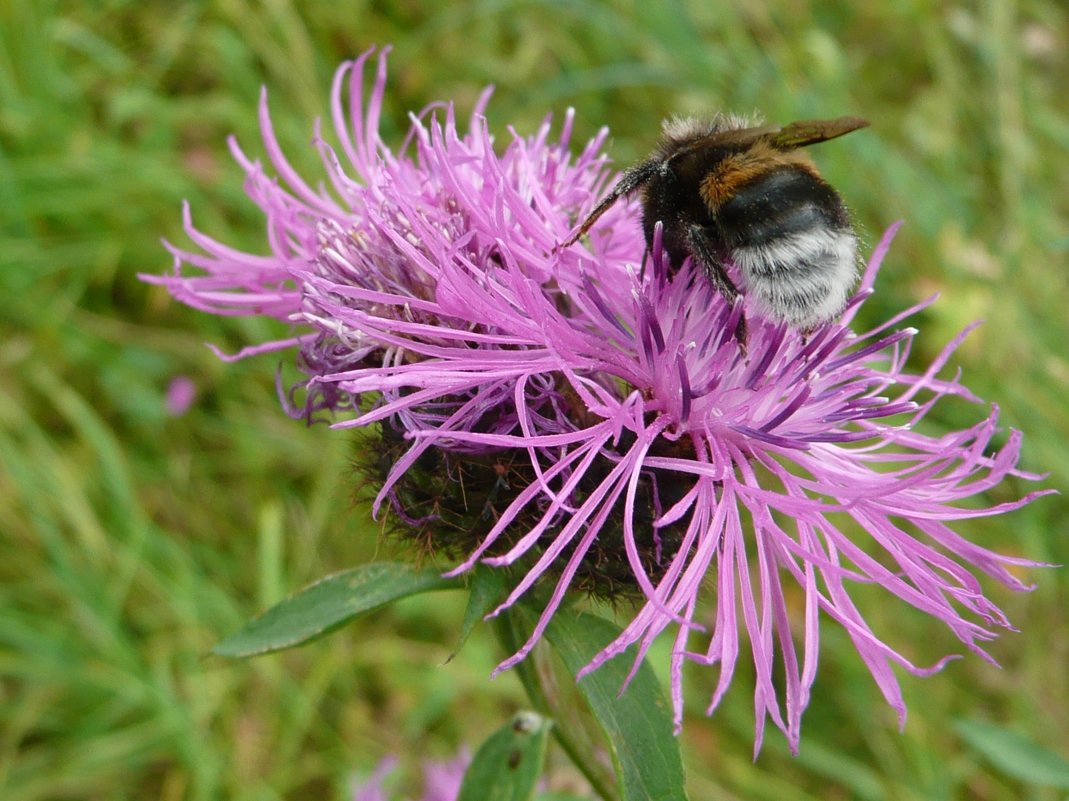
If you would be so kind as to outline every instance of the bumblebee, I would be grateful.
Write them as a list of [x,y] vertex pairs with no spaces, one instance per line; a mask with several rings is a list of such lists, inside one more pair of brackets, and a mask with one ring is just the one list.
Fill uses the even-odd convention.
[[[698,264],[728,302],[735,302],[744,291],[761,315],[806,333],[835,318],[844,308],[857,277],[858,241],[841,197],[820,175],[811,159],[797,149],[838,137],[870,124],[856,117],[796,122],[785,126],[757,126],[747,118],[721,114],[708,121],[689,118],[665,121],[661,138],[650,158],[627,169],[610,193],[602,199],[563,246],[574,244],[616,201],[637,191],[641,194],[642,222],[647,244],[651,249],[656,223],[663,223],[663,246],[673,272],[689,257]],[[742,285],[740,290],[729,273],[733,266]],[[737,333],[745,345],[744,318]]]

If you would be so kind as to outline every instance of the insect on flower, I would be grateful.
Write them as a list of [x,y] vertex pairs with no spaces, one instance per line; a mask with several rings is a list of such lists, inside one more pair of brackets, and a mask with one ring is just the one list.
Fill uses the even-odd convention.
[[[764,316],[807,332],[835,318],[844,308],[857,278],[857,239],[841,197],[821,176],[812,161],[796,149],[831,139],[867,126],[868,121],[855,117],[797,122],[784,126],[753,126],[752,120],[732,115],[718,115],[707,121],[691,118],[666,120],[661,140],[649,158],[625,171],[612,191],[593,210],[562,246],[574,245],[615,202],[638,190],[642,201],[642,224],[648,248],[652,247],[656,223],[664,225],[663,244],[673,270],[678,270],[686,256],[696,261],[726,300],[732,303],[741,295],[728,267],[737,267],[745,291]],[[739,340],[745,342],[745,317],[739,317]]]

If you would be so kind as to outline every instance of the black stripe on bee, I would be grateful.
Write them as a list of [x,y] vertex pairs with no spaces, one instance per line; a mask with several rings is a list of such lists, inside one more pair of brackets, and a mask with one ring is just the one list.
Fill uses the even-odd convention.
[[764,245],[789,235],[806,233],[818,228],[847,229],[849,224],[845,208],[835,190],[809,170],[799,166],[785,166],[753,179],[738,187],[732,197],[717,209],[716,218],[721,235],[730,247]]

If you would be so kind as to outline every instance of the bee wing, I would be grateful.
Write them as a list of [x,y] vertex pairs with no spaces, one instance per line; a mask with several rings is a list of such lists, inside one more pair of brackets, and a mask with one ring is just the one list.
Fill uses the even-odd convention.
[[847,116],[829,120],[814,120],[794,122],[785,126],[771,125],[722,131],[702,137],[675,151],[669,159],[669,163],[678,163],[687,159],[693,154],[702,152],[710,148],[728,147],[745,148],[761,140],[767,141],[779,150],[789,150],[829,140],[869,125],[868,121],[858,117]]
[[868,126],[870,122],[858,117],[846,116],[831,120],[815,120],[794,122],[768,134],[768,139],[774,147],[784,150],[792,149],[829,140]]
[[691,155],[703,153],[711,148],[732,147],[746,147],[761,139],[766,139],[781,132],[784,127],[775,125],[721,131],[703,136],[675,150],[667,159],[668,163],[673,164],[688,159]]

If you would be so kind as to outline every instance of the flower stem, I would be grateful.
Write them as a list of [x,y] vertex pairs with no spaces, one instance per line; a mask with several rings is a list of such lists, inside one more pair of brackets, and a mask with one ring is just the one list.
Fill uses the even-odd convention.
[[[528,658],[514,667],[535,710],[554,720],[553,734],[562,748],[590,784],[597,796],[605,801],[620,801],[618,784],[610,766],[607,751],[597,742],[597,728],[586,709],[585,703],[574,687],[575,679],[564,671],[545,644],[539,643]],[[527,633],[520,616],[509,609],[495,618],[495,631],[506,652],[515,653],[526,639]]]

